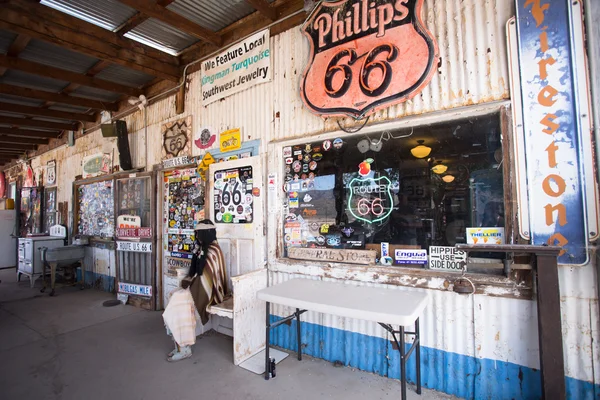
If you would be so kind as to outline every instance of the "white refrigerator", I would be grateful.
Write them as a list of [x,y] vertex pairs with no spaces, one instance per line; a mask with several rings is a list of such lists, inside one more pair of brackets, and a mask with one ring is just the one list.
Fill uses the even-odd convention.
[[17,234],[15,229],[16,223],[16,210],[0,210],[0,268],[12,267],[16,267],[17,263],[17,238],[12,236]]

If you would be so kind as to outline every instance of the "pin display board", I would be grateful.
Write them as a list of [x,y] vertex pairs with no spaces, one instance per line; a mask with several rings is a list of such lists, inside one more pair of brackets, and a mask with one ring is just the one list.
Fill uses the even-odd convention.
[[76,190],[76,205],[77,209],[76,224],[77,234],[90,236],[111,237],[114,235],[114,196],[113,179],[77,185]]
[[253,222],[253,170],[251,166],[247,166],[232,169],[216,171],[214,174],[214,192],[215,194],[213,202],[214,217],[217,223],[230,223],[237,224]]

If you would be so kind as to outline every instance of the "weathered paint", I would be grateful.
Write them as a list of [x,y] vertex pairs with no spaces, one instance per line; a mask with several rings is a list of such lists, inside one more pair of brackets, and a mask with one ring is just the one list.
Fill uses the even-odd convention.
[[[422,322],[424,349],[424,381],[428,387],[473,398],[539,398],[539,384],[536,309],[529,286],[520,287],[513,280],[501,278],[473,280],[478,290],[474,296],[462,296],[451,292],[452,283],[441,274],[408,274],[399,269],[314,264],[278,260],[279,191],[265,190],[268,252],[271,284],[293,277],[348,280],[355,284],[375,285],[397,290],[427,290],[434,299]],[[258,86],[205,107],[200,106],[201,92],[198,72],[189,76],[184,114],[176,115],[174,95],[147,106],[147,113],[137,112],[126,117],[134,167],[152,168],[161,159],[160,134],[162,124],[192,115],[192,127],[211,127],[215,133],[240,127],[244,141],[261,139],[260,151],[266,162],[265,173],[279,173],[282,142],[339,131],[338,121],[344,126],[355,125],[351,119],[322,119],[305,110],[299,95],[299,78],[308,57],[308,45],[297,27],[271,38],[274,74],[273,82]],[[504,24],[514,12],[513,0],[489,0],[439,1],[425,0],[424,19],[438,42],[441,60],[430,85],[411,101],[376,112],[361,133],[371,133],[391,127],[409,127],[417,121],[424,123],[485,113],[507,106],[509,97]],[[600,368],[595,367],[600,359],[596,265],[592,263],[578,268],[560,267],[566,376],[570,399],[597,398],[600,394]],[[307,353],[391,377],[398,375],[397,356],[391,350],[386,332],[378,325],[313,313],[303,314],[303,344]],[[75,147],[61,147],[31,160],[37,175],[51,159],[57,160],[58,200],[71,202],[72,180],[81,173],[81,161],[84,156],[100,152],[114,152],[117,161],[116,139],[104,138],[97,129],[77,140]],[[94,249],[90,261],[93,266],[92,278],[114,276],[114,261],[96,263],[95,259],[106,260],[105,252]],[[294,323],[277,328],[273,343],[294,349]],[[275,306],[272,318],[290,314]],[[211,323],[197,329],[204,331],[211,328]]]

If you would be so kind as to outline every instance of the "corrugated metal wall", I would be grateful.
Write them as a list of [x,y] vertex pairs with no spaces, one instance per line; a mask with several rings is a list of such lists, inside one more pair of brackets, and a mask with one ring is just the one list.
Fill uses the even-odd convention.
[[[427,386],[468,398],[539,398],[539,373],[537,339],[537,312],[535,302],[486,296],[462,296],[441,290],[428,290],[432,301],[422,321],[424,351],[423,358],[423,380]],[[299,81],[309,54],[307,42],[297,27],[271,38],[274,82],[257,86],[206,107],[201,106],[200,73],[191,74],[184,115],[176,115],[174,96],[148,106],[146,137],[143,111],[125,117],[130,133],[130,144],[134,166],[150,167],[161,161],[161,124],[193,115],[193,132],[208,126],[216,133],[240,126],[245,141],[260,139],[262,152],[266,152],[268,143],[302,136],[338,130],[337,119],[322,119],[305,110],[299,95]],[[425,90],[411,101],[374,113],[371,123],[502,99],[509,99],[506,44],[504,24],[514,13],[514,2],[510,0],[457,0],[439,1],[425,0],[424,14],[426,23],[437,39],[441,58],[438,72]],[[596,367],[600,361],[598,307],[594,265],[561,268],[561,291],[566,368],[570,398],[597,398],[600,369]],[[399,377],[397,353],[393,352],[386,332],[376,324],[307,312],[303,317],[304,323],[302,343],[309,354],[391,377]],[[55,150],[33,160],[32,164],[38,171],[48,160],[57,159],[59,201],[71,201],[71,182],[80,173],[83,156],[99,152],[116,152],[116,140],[103,138],[97,130],[78,140],[76,147]],[[295,348],[295,328],[284,325],[274,333],[274,343],[291,349]],[[271,285],[299,275],[282,272],[271,272]],[[275,306],[274,317],[286,315],[285,309]],[[331,268],[330,276],[344,275],[340,268]],[[396,290],[416,290],[387,285]],[[346,118],[341,124],[352,125],[352,121]],[[412,366],[408,377],[415,378]],[[105,270],[114,276],[109,264]],[[303,274],[303,278],[322,279]],[[106,259],[102,253],[95,258]]]

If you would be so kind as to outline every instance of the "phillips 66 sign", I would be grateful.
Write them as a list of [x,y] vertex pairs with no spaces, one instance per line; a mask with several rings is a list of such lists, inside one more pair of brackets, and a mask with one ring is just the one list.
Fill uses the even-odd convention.
[[303,31],[310,41],[311,50],[310,61],[304,72],[301,90],[302,100],[312,112],[322,115],[346,115],[360,118],[379,108],[408,100],[420,92],[431,80],[438,62],[438,48],[435,40],[421,19],[422,0],[345,0],[336,2],[321,2],[303,25]]

